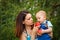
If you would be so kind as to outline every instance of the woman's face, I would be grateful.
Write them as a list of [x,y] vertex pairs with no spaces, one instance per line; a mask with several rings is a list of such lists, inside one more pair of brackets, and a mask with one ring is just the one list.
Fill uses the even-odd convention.
[[25,18],[24,22],[22,22],[26,25],[33,25],[33,21],[32,16],[30,13],[28,13]]

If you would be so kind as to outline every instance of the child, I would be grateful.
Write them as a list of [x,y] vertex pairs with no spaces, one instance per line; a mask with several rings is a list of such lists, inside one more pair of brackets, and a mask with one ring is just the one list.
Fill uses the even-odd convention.
[[52,32],[52,25],[50,21],[46,20],[46,12],[42,10],[36,13],[36,17],[37,21],[41,22],[40,23],[40,28],[41,32],[39,33],[37,33],[37,39],[40,40],[51,40],[51,36],[48,34]]

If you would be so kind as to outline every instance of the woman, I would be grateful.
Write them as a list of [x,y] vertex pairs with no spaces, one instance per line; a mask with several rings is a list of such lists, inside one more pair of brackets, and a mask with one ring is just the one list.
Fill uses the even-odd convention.
[[33,26],[33,20],[31,14],[27,11],[21,11],[17,17],[16,22],[16,35],[19,39],[20,40],[27,40],[27,38],[28,34],[31,38],[29,39],[34,40],[35,40],[35,36],[36,32],[38,29],[38,28]]

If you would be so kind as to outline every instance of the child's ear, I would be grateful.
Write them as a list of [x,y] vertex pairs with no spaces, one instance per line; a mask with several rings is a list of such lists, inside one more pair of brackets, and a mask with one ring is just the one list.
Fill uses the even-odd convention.
[[46,16],[44,16],[44,19],[46,19]]

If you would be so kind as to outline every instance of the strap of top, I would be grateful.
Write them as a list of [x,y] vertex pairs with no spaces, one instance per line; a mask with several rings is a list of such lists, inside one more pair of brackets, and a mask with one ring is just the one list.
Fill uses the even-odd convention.
[[28,35],[27,30],[26,30],[23,32],[27,34],[28,37]]

